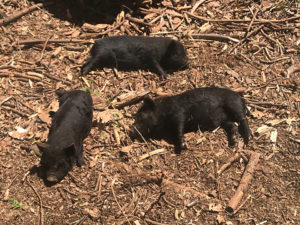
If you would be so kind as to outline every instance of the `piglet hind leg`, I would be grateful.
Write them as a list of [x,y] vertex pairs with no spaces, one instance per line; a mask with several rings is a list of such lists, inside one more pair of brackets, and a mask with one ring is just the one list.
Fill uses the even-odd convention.
[[168,76],[163,69],[157,60],[152,60],[151,64],[151,68],[153,71],[154,72],[161,76],[162,78],[167,79],[168,77]]
[[91,71],[97,68],[108,67],[117,67],[117,62],[115,53],[111,51],[105,50],[100,52],[95,56],[90,56],[83,65],[81,69],[81,75],[83,76],[87,74]]
[[234,146],[235,142],[234,137],[237,132],[237,128],[234,124],[234,122],[230,121],[224,121],[221,125],[221,127],[225,130],[228,140],[228,144],[230,147]]
[[76,163],[78,167],[80,167],[86,164],[85,163],[83,156],[83,146],[82,142],[77,146],[76,151],[76,159],[77,159]]
[[249,141],[249,139],[252,135],[252,133],[249,127],[247,118],[243,118],[243,119],[239,121],[239,125],[238,129],[240,134],[243,138],[245,144],[247,145]]

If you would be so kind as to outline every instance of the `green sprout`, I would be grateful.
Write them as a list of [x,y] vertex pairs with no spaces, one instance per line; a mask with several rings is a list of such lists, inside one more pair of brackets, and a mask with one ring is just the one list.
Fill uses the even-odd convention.
[[12,208],[17,209],[22,208],[23,207],[23,203],[18,201],[14,198],[10,198],[10,200],[9,200],[12,206]]

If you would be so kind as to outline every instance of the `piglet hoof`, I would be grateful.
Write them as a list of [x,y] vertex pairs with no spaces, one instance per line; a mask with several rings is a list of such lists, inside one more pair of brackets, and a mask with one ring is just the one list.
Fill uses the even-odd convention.
[[236,143],[234,139],[230,139],[232,140],[228,140],[228,146],[230,147],[234,147]]
[[187,146],[185,142],[183,142],[182,144],[181,142],[180,148],[183,149],[187,149]]
[[80,167],[84,165],[85,165],[85,163],[83,157],[78,157],[77,162],[77,166]]
[[165,73],[161,75],[162,79],[168,79],[168,74]]
[[180,155],[181,154],[181,150],[182,150],[179,146],[175,146],[175,154]]

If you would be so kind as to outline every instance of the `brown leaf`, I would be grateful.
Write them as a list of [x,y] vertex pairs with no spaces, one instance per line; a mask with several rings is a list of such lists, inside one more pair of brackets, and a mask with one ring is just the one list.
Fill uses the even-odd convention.
[[28,130],[21,127],[16,127],[16,130],[9,132],[8,134],[12,137],[16,139],[23,140],[26,135],[27,135],[28,131]]
[[300,65],[297,65],[295,64],[291,66],[287,69],[287,77],[289,78],[291,74],[295,72],[300,71]]
[[41,120],[49,125],[51,124],[51,119],[49,114],[49,110],[41,110],[39,114],[38,115],[38,116]]
[[84,23],[81,28],[82,28],[83,31],[88,32],[99,32],[104,29],[108,27],[108,24],[100,24],[94,25],[86,23]]
[[95,117],[97,121],[104,124],[115,120],[119,120],[119,119],[123,118],[123,116],[121,112],[119,110],[115,109],[109,109],[107,110],[106,110],[102,112],[97,112]]
[[89,214],[89,216],[93,217],[91,218],[96,218],[100,217],[100,212],[98,208],[95,208],[91,210],[86,208],[84,211],[88,214]]
[[217,223],[220,224],[220,225],[225,223],[225,220],[223,216],[219,215],[217,217]]
[[123,146],[120,150],[121,152],[128,153],[133,149],[133,145],[128,145],[130,146]]

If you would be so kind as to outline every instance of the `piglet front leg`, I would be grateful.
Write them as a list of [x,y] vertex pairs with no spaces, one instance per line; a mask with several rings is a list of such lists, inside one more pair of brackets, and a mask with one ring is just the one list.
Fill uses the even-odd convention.
[[175,126],[175,131],[174,129],[175,135],[175,152],[176,154],[180,154],[182,150],[187,148],[184,137],[184,119],[182,115],[178,114],[175,118],[175,122],[174,120]]

